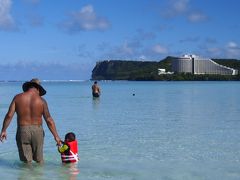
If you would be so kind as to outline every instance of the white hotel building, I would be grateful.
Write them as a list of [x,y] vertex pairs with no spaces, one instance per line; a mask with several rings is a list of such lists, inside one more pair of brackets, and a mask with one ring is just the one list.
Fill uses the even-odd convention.
[[174,72],[183,73],[202,74],[206,74],[233,75],[237,75],[239,71],[232,68],[221,65],[217,63],[210,59],[207,59],[201,58],[195,55],[185,55],[181,57],[174,57],[172,60],[172,71]]

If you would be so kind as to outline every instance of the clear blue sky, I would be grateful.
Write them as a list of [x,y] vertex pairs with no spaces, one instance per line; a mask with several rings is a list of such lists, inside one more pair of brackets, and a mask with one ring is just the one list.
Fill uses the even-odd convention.
[[240,59],[240,0],[234,0],[117,0],[0,0],[0,80],[28,80],[33,77],[37,77],[41,79],[55,79],[68,80],[66,79],[82,80],[91,78],[91,72],[97,61],[111,59],[159,61],[168,56],[180,56],[184,54],[194,54],[205,57],[212,58],[231,58]]

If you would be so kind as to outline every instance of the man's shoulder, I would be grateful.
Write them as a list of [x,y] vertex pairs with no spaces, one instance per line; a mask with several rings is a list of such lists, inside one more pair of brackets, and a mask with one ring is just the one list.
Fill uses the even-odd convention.
[[20,93],[19,93],[14,96],[14,98],[19,98],[23,96],[24,96],[24,92]]
[[23,99],[31,97],[32,98],[41,100],[45,102],[45,99],[42,97],[38,95],[32,95],[31,93],[31,95],[25,92],[21,92],[23,93],[16,94],[14,98],[15,99]]

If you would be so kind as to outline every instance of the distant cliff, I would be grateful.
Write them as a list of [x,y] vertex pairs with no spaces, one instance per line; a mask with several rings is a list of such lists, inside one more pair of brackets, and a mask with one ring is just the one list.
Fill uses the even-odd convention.
[[92,79],[97,80],[129,80],[146,79],[150,79],[158,75],[158,68],[164,68],[169,71],[171,70],[171,60],[168,56],[167,58],[163,60],[158,62],[154,61],[136,61],[116,60],[102,61],[97,63],[92,72]]
[[[158,75],[158,68],[166,69],[166,71],[171,71],[171,61],[172,57],[169,56],[159,62],[155,61],[138,61],[114,60],[104,61],[98,62],[92,71],[92,79],[95,80],[240,80],[240,75],[236,76],[209,75],[202,75],[182,74],[184,73],[178,74],[168,74]],[[212,59],[216,62],[223,65],[236,69],[240,70],[240,61],[233,59],[225,60],[227,59]]]

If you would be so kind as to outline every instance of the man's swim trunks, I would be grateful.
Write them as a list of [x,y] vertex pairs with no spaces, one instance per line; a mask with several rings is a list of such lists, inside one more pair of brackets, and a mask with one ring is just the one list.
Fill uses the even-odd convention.
[[40,163],[43,162],[43,148],[44,136],[44,132],[42,126],[38,125],[31,125],[27,126],[22,126],[18,127],[16,137],[17,144],[18,148],[19,156],[20,160],[26,162],[30,162],[33,160]]
[[99,93],[92,93],[93,97],[99,97]]

